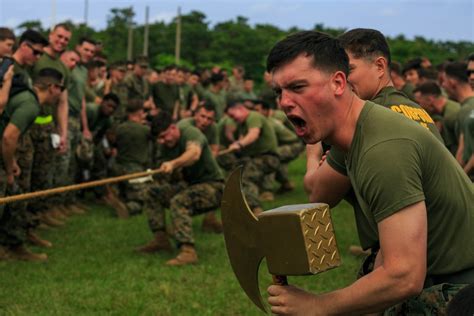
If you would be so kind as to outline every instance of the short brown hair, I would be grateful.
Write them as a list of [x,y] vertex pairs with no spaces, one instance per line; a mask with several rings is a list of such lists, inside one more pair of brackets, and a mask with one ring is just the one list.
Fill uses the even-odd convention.
[[0,41],[4,41],[8,39],[15,41],[15,36],[12,30],[8,28],[4,27],[0,27]]

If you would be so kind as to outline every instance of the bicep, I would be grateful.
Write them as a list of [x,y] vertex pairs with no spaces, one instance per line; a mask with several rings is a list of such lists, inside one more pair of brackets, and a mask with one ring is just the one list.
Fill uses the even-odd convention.
[[21,133],[20,129],[15,125],[10,123],[10,124],[7,125],[3,134],[3,140],[8,142],[16,142],[18,139]]
[[396,277],[400,274],[410,274],[410,278],[414,283],[422,285],[425,278],[427,263],[427,212],[425,202],[421,201],[408,206],[391,215],[378,223],[381,256],[382,254],[381,266]]

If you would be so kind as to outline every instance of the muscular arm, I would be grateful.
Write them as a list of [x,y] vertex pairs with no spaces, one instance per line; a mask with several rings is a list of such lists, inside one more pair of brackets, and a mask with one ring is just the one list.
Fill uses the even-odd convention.
[[6,171],[9,176],[13,175],[16,164],[15,152],[16,152],[18,142],[21,132],[16,126],[12,124],[8,124],[4,132],[2,140],[2,153]]
[[83,134],[86,139],[91,139],[92,137],[88,124],[87,116],[86,107],[85,97],[83,97],[81,107],[81,118],[82,130]]
[[163,169],[165,173],[169,173],[178,168],[193,165],[197,161],[198,161],[201,155],[202,151],[201,146],[197,143],[189,142],[186,147],[186,150],[180,156],[173,160],[169,161],[163,163],[161,168]]
[[8,70],[5,74],[3,80],[3,82],[0,88],[0,114],[4,112],[3,111],[5,107],[8,102],[10,89],[11,87],[14,70],[13,72],[13,66],[10,66]]
[[68,94],[67,90],[64,90],[61,95],[57,109],[57,118],[59,130],[59,132],[61,139],[62,144],[60,148],[60,152],[65,152],[67,149],[67,145],[68,123]]
[[[378,225],[380,239],[381,253],[380,264],[372,272],[358,280],[348,287],[321,295],[310,294],[294,287],[271,286],[268,291],[272,296],[269,300],[273,306],[271,311],[281,314],[293,313],[319,315],[334,315],[363,314],[377,312],[382,310],[417,294],[422,290],[426,273],[427,237],[427,219],[425,202],[421,201],[403,209],[381,221]],[[277,305],[283,301],[284,305]]]
[[261,129],[259,128],[250,128],[245,136],[239,140],[239,143],[244,147],[245,147],[255,142],[258,138],[260,134]]
[[467,174],[469,175],[474,169],[474,153],[469,159],[467,163],[465,164],[464,168],[463,168],[466,173]]

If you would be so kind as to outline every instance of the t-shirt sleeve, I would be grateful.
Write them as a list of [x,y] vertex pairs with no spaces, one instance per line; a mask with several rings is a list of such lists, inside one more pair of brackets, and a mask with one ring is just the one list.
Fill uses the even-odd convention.
[[355,171],[355,182],[360,191],[362,197],[368,205],[370,210],[373,214],[377,223],[408,206],[421,201],[425,199],[422,183],[422,168],[423,162],[421,156],[421,150],[414,141],[403,139],[397,139],[384,142],[376,145],[369,149],[365,154],[360,157],[360,163]]
[[347,172],[345,162],[345,153],[338,149],[332,146],[326,158],[327,161],[330,166],[339,173],[343,175],[347,176]]
[[246,124],[249,131],[252,128],[262,128],[263,124],[263,118],[257,115],[252,115],[256,113],[251,113],[248,117],[246,121]]
[[17,127],[20,131],[23,134],[34,121],[39,114],[39,108],[36,103],[30,100],[28,100],[20,103],[19,105],[12,114],[9,122]]
[[184,139],[184,143],[187,144],[191,142],[199,144],[201,148],[203,148],[207,142],[205,136],[196,128],[190,127],[185,129],[183,133]]

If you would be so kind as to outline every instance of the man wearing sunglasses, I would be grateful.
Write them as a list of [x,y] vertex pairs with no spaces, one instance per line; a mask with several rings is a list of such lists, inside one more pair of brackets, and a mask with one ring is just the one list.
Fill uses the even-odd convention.
[[[20,151],[19,144],[30,137],[31,128],[36,127],[37,119],[46,105],[55,105],[59,99],[63,88],[62,75],[57,70],[50,68],[43,68],[34,79],[32,90],[24,85],[22,89],[18,88],[11,92],[9,101],[4,111],[0,117],[0,128],[2,155],[0,155],[0,195],[4,196],[17,193],[17,186],[24,187],[19,182],[29,178],[31,170],[23,169],[20,160],[24,160],[28,157],[33,158],[34,152],[26,154]],[[0,211],[0,244],[2,248],[0,252],[0,258],[31,261],[47,261],[47,255],[32,253],[24,245],[27,236],[31,241],[31,237],[24,229],[28,214],[16,203],[3,206]]]
[[29,87],[32,88],[32,80],[27,70],[27,67],[32,67],[39,59],[43,54],[44,47],[48,45],[48,41],[39,32],[32,30],[27,30],[21,35],[18,48],[13,55],[13,58],[15,62],[14,68],[15,80],[20,80]]

